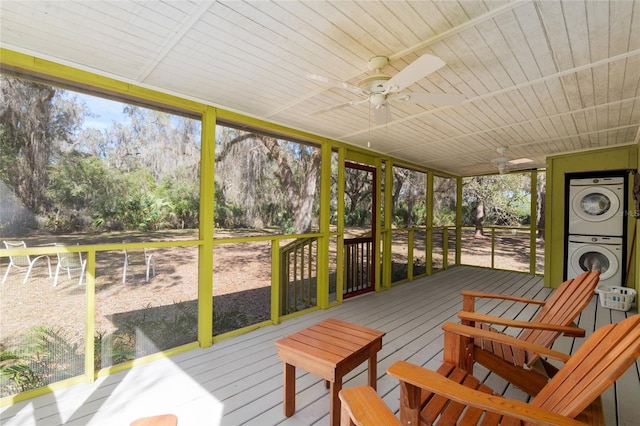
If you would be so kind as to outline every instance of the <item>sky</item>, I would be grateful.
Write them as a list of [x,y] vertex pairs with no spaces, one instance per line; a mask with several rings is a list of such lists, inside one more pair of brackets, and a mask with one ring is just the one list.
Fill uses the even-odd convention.
[[91,113],[97,116],[95,117],[86,117],[83,126],[84,129],[93,128],[101,130],[101,131],[109,128],[114,121],[118,121],[122,122],[125,118],[123,110],[125,104],[107,99],[76,92],[74,92],[79,101],[85,102]]

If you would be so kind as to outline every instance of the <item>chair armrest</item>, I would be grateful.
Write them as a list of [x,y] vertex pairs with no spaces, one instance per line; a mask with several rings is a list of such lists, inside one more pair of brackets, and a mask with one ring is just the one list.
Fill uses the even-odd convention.
[[546,347],[524,341],[502,333],[498,333],[485,330],[460,324],[452,323],[444,323],[442,329],[447,333],[453,333],[457,335],[469,338],[478,338],[495,342],[509,345],[531,351],[539,355],[559,360],[565,363],[570,359],[570,355],[550,349]]
[[391,426],[395,425],[400,426],[400,422],[382,400],[373,388],[369,386],[354,387],[342,389],[339,394],[341,402],[341,426],[370,426],[387,425]]
[[511,327],[542,330],[555,331],[560,332],[569,337],[585,337],[585,330],[575,326],[564,326],[556,324],[533,322],[508,319],[488,315],[469,312],[459,311],[457,316],[464,321],[483,322],[481,323],[496,324]]
[[437,373],[409,363],[404,361],[397,361],[386,370],[389,375],[396,378],[405,383],[434,393],[464,405],[476,407],[483,410],[520,419],[521,420],[538,424],[569,426],[586,424],[531,405],[520,401],[506,399],[500,396],[485,393],[468,388],[444,377]]
[[50,256],[45,254],[41,255],[39,255],[33,258],[31,262],[34,263],[38,260],[41,259],[48,259],[46,260],[50,261]]
[[540,305],[543,305],[547,302],[543,300],[530,299],[509,295],[493,293],[489,293],[467,290],[462,290],[460,294],[464,297],[483,298],[489,298],[505,300],[514,301],[525,303],[528,303]]

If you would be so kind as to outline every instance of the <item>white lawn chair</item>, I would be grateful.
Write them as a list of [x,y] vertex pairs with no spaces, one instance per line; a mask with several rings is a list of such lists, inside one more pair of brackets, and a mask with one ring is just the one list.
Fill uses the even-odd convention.
[[[71,279],[71,270],[80,270],[79,285],[81,285],[85,274],[87,260],[83,258],[81,252],[62,252],[57,254],[58,261],[54,281],[54,287],[57,286],[58,277],[60,269],[66,269],[69,279]],[[63,244],[54,244],[59,247],[64,246]]]
[[148,284],[150,277],[155,277],[155,260],[152,253],[151,253],[145,248],[142,250],[124,250],[124,261],[122,282],[125,283],[128,269],[130,271],[132,276],[135,276],[132,266],[137,264],[144,265],[146,271],[145,280]]
[[[7,278],[12,267],[19,269],[27,269],[23,282],[25,285],[35,263],[41,259],[46,260],[49,271],[49,277],[52,276],[50,260],[49,256],[45,255],[40,255],[32,258],[30,255],[21,255],[19,256],[9,256],[9,263],[3,279],[2,284],[6,282]],[[2,241],[7,249],[22,248],[27,248],[25,241]]]

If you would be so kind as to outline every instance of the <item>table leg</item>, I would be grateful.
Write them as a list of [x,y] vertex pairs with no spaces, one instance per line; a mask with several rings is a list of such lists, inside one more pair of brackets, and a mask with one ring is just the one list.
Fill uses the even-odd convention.
[[368,361],[368,385],[371,386],[375,390],[377,390],[377,354],[375,353],[371,355]]
[[339,398],[339,393],[342,388],[342,378],[336,378],[336,382],[331,382],[330,389],[330,395],[330,426],[340,426],[341,406],[341,402]]
[[285,363],[284,364],[284,413],[287,418],[293,415],[295,411],[295,366]]

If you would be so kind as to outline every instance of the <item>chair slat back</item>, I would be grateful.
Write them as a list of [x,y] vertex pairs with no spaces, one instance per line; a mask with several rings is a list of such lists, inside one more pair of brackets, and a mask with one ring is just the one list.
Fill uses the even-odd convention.
[[[566,281],[558,287],[533,319],[532,322],[548,323],[558,325],[570,325],[586,307],[592,298],[599,280],[600,271],[587,271],[575,278]],[[548,347],[562,334],[558,332],[546,330],[536,330],[528,329],[521,334],[520,338],[528,342],[537,344],[541,346]],[[529,353],[527,363],[530,365],[537,359],[537,355]]]
[[58,253],[58,258],[62,268],[78,269],[82,267],[82,263],[81,254],[79,253],[64,252],[62,253]]
[[124,250],[127,262],[128,265],[132,265],[136,264],[141,265],[145,265],[147,257],[147,249],[145,248],[143,249],[126,249]]
[[615,324],[609,325],[596,330],[571,358],[566,364],[548,383],[531,402],[534,405],[569,417],[574,418],[592,403],[632,365],[640,355],[640,315],[635,315]]
[[[62,268],[71,269],[81,269],[83,261],[82,256],[80,252],[61,252],[57,253],[58,261]],[[66,245],[56,243],[54,246],[63,247]]]
[[[28,267],[31,261],[29,255],[20,255],[16,256],[10,256],[11,262],[14,266],[23,267]],[[27,248],[25,241],[2,241],[7,249],[18,248]]]

